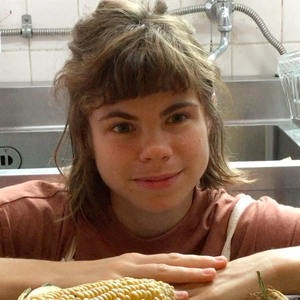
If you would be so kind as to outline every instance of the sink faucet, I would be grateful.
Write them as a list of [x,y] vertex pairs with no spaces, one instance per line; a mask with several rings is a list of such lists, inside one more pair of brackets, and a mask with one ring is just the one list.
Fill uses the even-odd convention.
[[210,55],[209,54],[209,59],[214,60],[213,61],[217,59],[222,53],[224,53],[228,46],[229,42],[229,33],[232,29],[232,13],[234,9],[234,2],[230,0],[208,0],[205,5],[205,11],[209,19],[218,23],[218,30],[220,31],[221,35],[220,43],[219,47],[212,51]]

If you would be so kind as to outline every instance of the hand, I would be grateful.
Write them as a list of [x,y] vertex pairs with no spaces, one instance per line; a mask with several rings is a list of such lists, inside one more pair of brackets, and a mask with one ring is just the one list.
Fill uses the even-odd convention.
[[[145,255],[137,253],[129,253],[110,258],[97,260],[93,262],[93,270],[88,271],[90,274],[94,274],[94,280],[100,280],[114,278],[114,279],[128,276],[138,278],[146,277],[164,281],[173,284],[192,282],[209,282],[213,280],[216,274],[216,270],[222,269],[226,266],[227,262],[226,258],[222,256],[218,257],[191,255],[186,255],[175,253],[163,254]],[[82,264],[86,264],[89,262],[82,262]]]
[[256,271],[260,271],[265,284],[269,285],[285,294],[300,294],[299,282],[300,270],[300,247],[289,248],[265,251],[246,257],[234,260],[228,263],[226,268],[218,270],[215,278],[212,283],[186,284],[177,286],[177,288],[188,292],[190,300],[246,300],[249,294],[260,291],[257,275]]
[[[235,260],[228,263],[226,268],[218,271],[212,283],[200,283],[186,284],[177,286],[177,289],[187,291],[189,295],[190,300],[246,300],[249,294],[260,290],[259,288],[256,271],[265,269],[263,259],[259,258],[258,255],[254,255]],[[265,271],[261,271],[262,275]]]

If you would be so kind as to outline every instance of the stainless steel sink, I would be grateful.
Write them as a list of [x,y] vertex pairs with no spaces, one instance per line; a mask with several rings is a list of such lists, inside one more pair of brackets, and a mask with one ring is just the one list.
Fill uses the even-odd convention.
[[[16,83],[18,84],[0,84],[0,162],[0,169],[50,168],[55,166],[53,156],[55,149],[63,130],[66,117],[66,103],[54,100],[51,83],[41,83],[35,85]],[[71,153],[69,146],[62,155],[61,161],[62,165],[70,163]]]
[[226,133],[227,137],[226,142],[226,151],[230,158],[230,161],[255,161],[278,160],[289,158],[294,159],[300,159],[300,148],[298,142],[300,134],[300,130],[296,125],[291,122],[279,122],[278,124],[266,125],[247,124],[226,126]]
[[[0,169],[16,169],[23,168],[21,169],[36,168],[50,168],[55,166],[54,157],[56,146],[62,134],[62,129],[42,131],[40,128],[35,128],[31,130],[20,130],[0,132]],[[71,161],[71,153],[70,146],[67,144],[60,156],[59,163],[63,166],[68,165]]]

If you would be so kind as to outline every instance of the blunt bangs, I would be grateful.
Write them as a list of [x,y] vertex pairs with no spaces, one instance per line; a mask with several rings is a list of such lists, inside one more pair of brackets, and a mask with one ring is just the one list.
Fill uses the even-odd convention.
[[[171,91],[175,93],[181,93],[193,90],[205,98],[210,98],[213,91],[212,83],[214,79],[215,70],[213,65],[209,66],[207,59],[207,55],[199,45],[195,44],[195,40],[190,38],[191,34],[188,27],[178,34],[172,27],[178,27],[178,23],[182,26],[182,22],[178,22],[173,16],[160,16],[160,23],[154,19],[141,22],[131,23],[120,31],[114,32],[114,38],[108,38],[106,44],[98,43],[98,48],[94,47],[80,57],[82,61],[76,75],[72,80],[74,84],[74,78],[78,78],[77,84],[73,86],[75,90],[86,91],[84,99],[89,99],[84,106],[94,109],[104,104],[112,104],[118,101],[140,97],[154,93]],[[161,23],[162,18],[166,18],[168,22]],[[110,35],[104,31],[101,38],[103,41],[105,34]],[[74,45],[70,45],[71,49],[76,53]],[[68,87],[72,95],[72,88]]]
[[108,59],[102,73],[101,71],[97,74],[101,83],[101,95],[106,103],[112,103],[124,99],[141,97],[158,92],[171,91],[175,93],[185,92],[189,90],[199,90],[199,73],[197,77],[197,68],[185,53],[187,52],[184,45],[178,43],[174,45],[161,34],[158,33],[156,28],[144,27],[133,34],[131,40],[125,39],[124,43],[121,42],[116,46],[115,53],[119,53],[116,59]]

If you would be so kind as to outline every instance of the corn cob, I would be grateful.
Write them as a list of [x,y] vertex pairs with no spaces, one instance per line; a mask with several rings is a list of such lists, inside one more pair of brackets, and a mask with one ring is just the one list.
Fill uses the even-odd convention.
[[42,294],[34,295],[35,289],[31,293],[27,290],[20,296],[18,300],[54,300],[52,299],[66,300],[70,299],[77,300],[174,300],[174,288],[170,285],[161,281],[157,281],[153,279],[138,279],[127,277],[121,278],[123,279],[102,281],[86,284],[84,284],[70,288],[61,289],[57,288],[53,291],[46,292],[42,292],[42,288],[39,288]]

